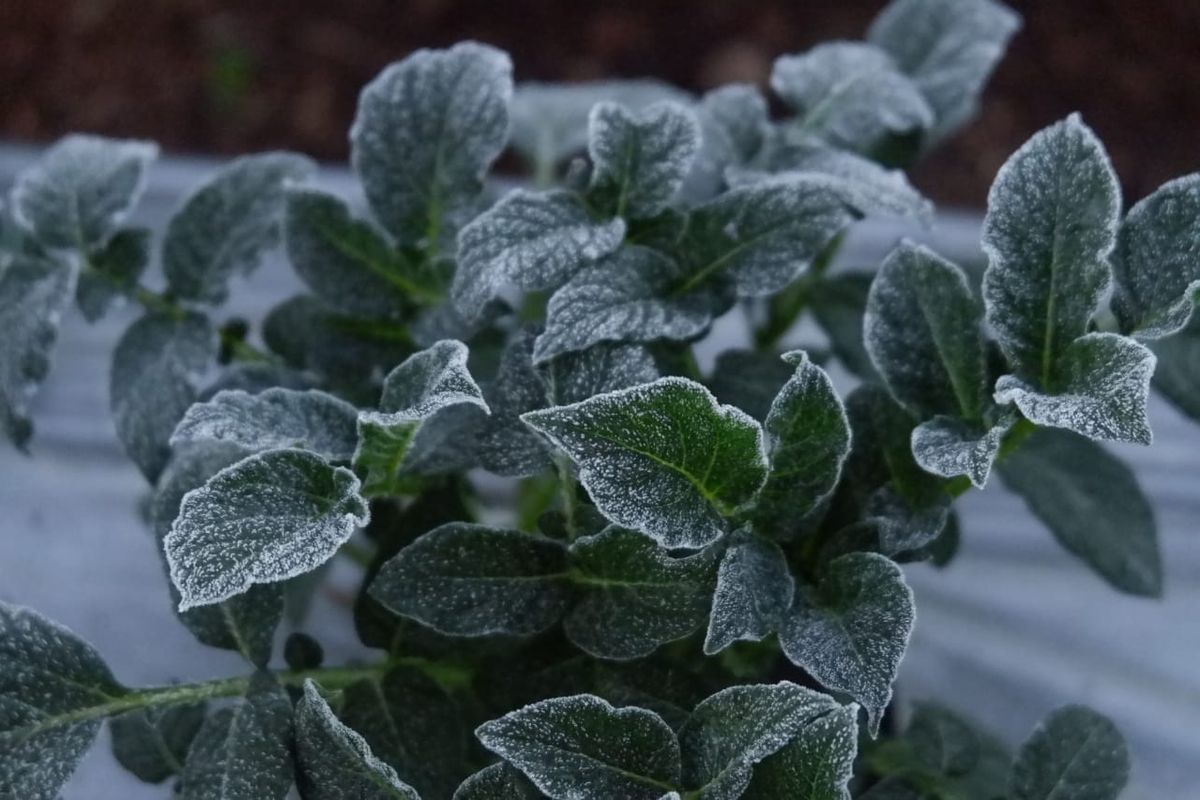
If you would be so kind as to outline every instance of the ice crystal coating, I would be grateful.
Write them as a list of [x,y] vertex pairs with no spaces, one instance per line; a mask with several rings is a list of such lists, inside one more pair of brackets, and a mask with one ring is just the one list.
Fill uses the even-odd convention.
[[158,146],[149,142],[107,139],[96,136],[74,134],[64,137],[48,149],[40,161],[20,174],[12,191],[13,210],[18,221],[32,231],[38,241],[49,247],[86,251],[104,244],[136,204],[144,188],[146,168],[158,155]]
[[172,581],[181,593],[180,610],[215,603],[241,593],[254,584],[273,583],[308,572],[328,560],[353,532],[369,520],[368,504],[358,495],[359,481],[348,469],[331,466],[319,456],[300,450],[273,450],[246,458],[214,475],[202,488],[191,491],[183,499],[178,517],[164,543]]
[[1038,430],[1000,466],[1000,474],[1006,486],[1024,498],[1031,511],[1042,520],[1065,548],[1080,558],[1114,587],[1136,595],[1159,596],[1162,591],[1162,566],[1153,512],[1130,469],[1100,446],[1081,437],[1064,431]]
[[875,366],[896,400],[921,418],[941,414],[976,419],[983,409],[987,379],[981,322],[982,310],[960,269],[927,248],[905,241],[884,260],[868,294],[864,323],[864,344]]
[[504,762],[500,762],[487,767],[464,780],[455,792],[451,800],[540,800],[543,796],[520,772]]
[[704,645],[705,655],[716,654],[738,640],[759,641],[777,630],[792,603],[794,584],[785,556],[777,544],[755,538],[748,538],[729,547],[722,558],[712,599],[712,609]]
[[290,448],[310,450],[331,461],[349,461],[355,449],[357,410],[350,404],[322,391],[272,388],[256,394],[235,390],[220,391],[208,401],[191,405],[169,440],[173,448],[192,442],[207,441],[227,442],[250,451]]
[[1003,376],[996,382],[995,397],[997,403],[1015,403],[1025,417],[1040,425],[1064,428],[1096,439],[1131,442],[1147,445],[1152,441],[1146,407],[1156,360],[1152,351],[1131,339],[1112,333],[1089,333],[1075,340],[1062,352],[1054,367],[1055,380],[1048,391],[1038,391],[1035,387],[1015,376]]
[[853,776],[854,761],[857,751],[857,727],[858,706],[852,704],[831,711],[807,724],[792,741],[776,753],[766,758],[755,767],[751,783],[742,796],[743,800],[776,800],[783,797],[792,800],[850,800],[848,784]]
[[617,217],[638,219],[652,217],[665,209],[680,189],[691,168],[701,142],[700,126],[692,112],[681,104],[670,102],[656,103],[639,112],[632,112],[615,103],[602,101],[592,108],[589,117],[588,150],[593,166],[589,198]]
[[780,642],[787,657],[831,690],[845,692],[861,703],[868,713],[870,733],[877,735],[883,712],[892,696],[892,686],[910,637],[915,618],[913,596],[899,567],[887,558],[873,553],[854,553],[837,558],[827,565],[819,585],[797,592],[795,604],[780,634]]
[[248,274],[258,266],[264,254],[278,244],[287,184],[308,180],[315,172],[315,164],[308,159],[291,153],[268,153],[239,158],[220,170],[213,178],[193,192],[168,223],[162,247],[163,269],[172,292],[185,299],[214,304],[222,303],[227,297],[229,280],[236,274]]
[[523,414],[521,419],[565,451],[580,467],[580,480],[602,513],[617,524],[643,532],[666,547],[702,547],[722,535],[728,528],[724,518],[751,500],[767,476],[762,431],[758,423],[737,408],[719,405],[711,394],[698,383],[670,376],[652,383],[599,395],[579,403]]
[[1084,333],[1112,279],[1108,257],[1115,244],[1121,192],[1103,145],[1076,114],[1033,135],[1001,168],[990,190],[982,244],[989,261],[983,284],[987,321],[1018,377],[1044,386],[1054,379],[1058,358]]
[[594,219],[577,195],[566,191],[536,192],[519,189],[513,191],[462,229],[458,239],[458,268],[452,289],[455,305],[464,315],[475,316],[481,313],[486,303],[497,295],[504,286],[511,284],[525,290],[540,290],[556,288],[585,266],[613,252],[622,242],[626,229],[623,219]]
[[694,109],[701,129],[701,145],[683,189],[683,195],[689,198],[708,199],[724,188],[726,170],[748,164],[764,147],[770,133],[767,101],[757,87],[749,84],[732,84],[708,91]]
[[948,478],[966,475],[978,489],[985,486],[1005,435],[1015,421],[1013,415],[1005,415],[995,424],[986,428],[970,424],[954,417],[939,415],[920,423],[912,432],[912,455],[921,468],[933,474]]
[[1127,783],[1130,767],[1130,756],[1124,740],[1112,722],[1099,713],[1080,706],[1067,706],[1053,713],[1043,720],[1021,748],[1013,765],[1010,784],[1011,796],[1016,800],[1115,800]]
[[170,457],[169,440],[177,424],[196,399],[198,378],[209,368],[216,353],[216,336],[207,317],[198,313],[186,312],[180,315],[148,313],[125,330],[114,351],[110,383],[110,403],[117,434],[129,456],[149,480],[155,481]]
[[376,757],[362,736],[338,720],[312,680],[305,680],[302,697],[295,706],[295,729],[297,780],[304,797],[313,800],[421,800],[417,792],[398,778],[394,770]]
[[387,68],[363,89],[350,135],[352,164],[378,221],[402,243],[439,247],[463,220],[480,193],[486,171],[501,152],[508,137],[508,104],[512,94],[512,66],[507,54],[486,45],[466,41],[447,50],[419,50]]
[[672,729],[655,713],[638,707],[616,708],[600,698],[587,694],[539,701],[480,726],[475,732],[483,745],[523,772],[540,790],[552,798],[579,800],[607,800],[618,797],[634,800],[656,800],[679,781],[681,766],[679,744]]

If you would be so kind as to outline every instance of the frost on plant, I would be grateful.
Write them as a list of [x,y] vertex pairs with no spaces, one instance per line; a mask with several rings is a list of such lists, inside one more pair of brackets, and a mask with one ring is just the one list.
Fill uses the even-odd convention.
[[[508,56],[478,42],[418,52],[387,68],[363,90],[349,139],[365,208],[327,190],[307,157],[286,153],[250,154],[215,172],[172,213],[161,235],[133,223],[156,149],[149,143],[69,136],[20,174],[0,213],[0,427],[16,447],[35,453],[36,391],[50,372],[61,317],[73,302],[90,323],[125,305],[133,311],[113,353],[108,390],[116,437],[150,487],[146,510],[170,585],[161,596],[200,643],[238,653],[245,667],[198,683],[126,688],[89,644],[32,611],[0,602],[0,798],[56,800],[107,718],[118,763],[183,800],[283,800],[295,787],[306,800],[613,800],[1116,797],[1130,772],[1128,749],[1110,720],[1075,705],[1052,713],[1014,755],[951,710],[895,699],[893,687],[919,611],[900,564],[950,561],[962,535],[954,500],[974,487],[1015,491],[1065,549],[1119,591],[1151,597],[1164,591],[1154,511],[1132,472],[1101,441],[1150,443],[1147,402],[1152,389],[1199,419],[1200,329],[1193,311],[1200,274],[1197,176],[1172,180],[1122,214],[1120,187],[1101,142],[1076,114],[1037,133],[1001,168],[987,202],[982,286],[932,248],[904,240],[876,266],[844,271],[834,257],[860,220],[881,216],[927,226],[934,212],[904,171],[973,116],[981,90],[1020,20],[996,0],[894,0],[859,42],[833,42],[778,58],[767,90],[733,84],[697,97],[654,81],[515,85]],[[248,322],[227,313],[240,280],[277,248],[295,271],[299,290]],[[307,597],[338,590],[348,627],[376,654],[341,662],[342,638],[305,621]],[[497,174],[523,162],[530,175]]]

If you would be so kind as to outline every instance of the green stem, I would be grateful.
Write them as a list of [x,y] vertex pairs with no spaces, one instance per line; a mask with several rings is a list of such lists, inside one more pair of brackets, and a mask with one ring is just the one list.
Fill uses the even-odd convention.
[[844,234],[837,234],[816,257],[807,272],[789,286],[770,299],[768,307],[768,318],[766,324],[754,334],[756,347],[759,351],[766,351],[774,348],[778,343],[793,327],[804,309],[808,307],[812,295],[812,291],[826,272],[839,251],[845,238]]
[[556,455],[554,460],[558,476],[558,484],[564,518],[564,523],[569,540],[573,541],[579,534],[578,522],[578,496],[576,482],[570,471],[570,464],[567,458],[561,455]]

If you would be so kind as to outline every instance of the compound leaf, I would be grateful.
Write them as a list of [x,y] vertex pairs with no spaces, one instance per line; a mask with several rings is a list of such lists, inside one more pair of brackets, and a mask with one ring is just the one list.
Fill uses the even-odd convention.
[[655,713],[638,707],[616,708],[592,694],[555,698],[531,704],[480,726],[475,732],[483,745],[523,772],[541,791],[558,800],[607,800],[618,797],[634,800],[653,800],[672,790],[680,776],[680,749],[673,730]]
[[652,383],[600,395],[576,404],[525,413],[521,419],[565,451],[580,467],[580,480],[602,513],[615,523],[646,533],[665,547],[703,547],[727,531],[725,518],[752,499],[767,476],[762,431],[758,423],[735,407],[719,405],[706,388],[683,378],[667,377]]
[[209,368],[217,350],[216,336],[207,318],[199,313],[186,312],[178,316],[164,313],[148,313],[125,330],[114,351],[110,383],[110,403],[117,434],[127,453],[149,481],[155,481],[170,457],[169,439],[177,424],[196,399],[198,378]]
[[1044,392],[1020,378],[1008,375],[1001,377],[996,384],[995,398],[998,403],[1015,403],[1025,417],[1040,425],[1063,428],[1097,439],[1150,444],[1152,437],[1146,410],[1150,384],[1156,361],[1154,354],[1142,344],[1121,335],[1108,333],[1091,333],[1078,338],[1061,353],[1054,367],[1054,380]]
[[365,525],[370,517],[366,501],[358,495],[359,481],[348,469],[332,466],[319,456],[302,450],[275,450],[253,455],[217,473],[202,487],[185,495],[178,516],[164,544],[172,581],[181,593],[180,610],[218,602],[244,592],[254,584],[273,583],[311,571],[329,559],[357,528]]
[[218,305],[228,297],[228,282],[236,274],[248,274],[258,266],[264,254],[278,244],[287,184],[307,180],[315,173],[315,165],[308,158],[288,153],[266,153],[236,159],[190,195],[182,207],[168,222],[162,248],[163,268],[170,290],[181,298]]
[[363,737],[337,719],[312,680],[307,680],[295,711],[295,728],[297,779],[302,795],[309,800],[344,800],[352,797],[361,800],[421,800],[416,791],[399,779],[393,769],[376,757]]
[[602,220],[594,218],[577,195],[566,191],[534,192],[517,188],[463,228],[458,237],[458,268],[452,288],[452,295],[457,308],[468,317],[477,316],[504,286],[511,284],[523,290],[544,290],[558,287],[583,267],[611,253],[619,247],[625,235],[625,224],[621,219]]
[[1054,379],[1059,360],[1075,339],[1083,335],[1112,277],[1107,258],[1115,242],[1121,194],[1111,165],[1100,141],[1076,114],[1035,134],[1001,168],[989,194],[982,242],[989,262],[982,281],[987,320],[1018,377],[1046,388]]
[[415,619],[443,633],[462,636],[479,636],[497,633],[528,635],[540,632],[557,622],[564,612],[570,597],[566,548],[556,540],[516,531],[465,523],[448,523],[426,533],[385,564],[371,585],[371,595],[393,611]]
[[874,553],[852,553],[836,558],[828,564],[819,585],[798,590],[793,608],[780,633],[780,642],[787,657],[829,689],[848,693],[867,710],[871,735],[877,734],[883,712],[892,696],[892,686],[914,624],[913,596],[899,567],[889,559]]
[[39,162],[19,175],[12,191],[13,208],[18,221],[31,230],[39,242],[49,247],[72,249],[84,252],[103,245],[137,202],[144,188],[146,167],[158,156],[158,146],[149,142],[107,139],[97,136],[74,134],[63,138],[48,149]]
[[701,796],[715,800],[736,800],[749,784],[754,765],[780,750],[809,724],[838,708],[838,704],[827,695],[787,682],[770,685],[735,686],[722,690],[700,702],[679,731],[684,785],[703,791]]
[[1130,768],[1130,757],[1125,741],[1113,723],[1101,714],[1081,706],[1066,706],[1044,719],[1018,752],[1011,774],[1010,791],[1014,800],[1115,800],[1127,782]]
[[759,641],[777,630],[792,603],[794,582],[784,554],[777,544],[756,538],[749,538],[731,545],[723,555],[717,575],[716,587],[712,596],[711,613],[703,650],[708,656],[717,653],[739,640]]
[[609,527],[601,533],[577,540],[571,547],[571,579],[576,589],[576,601],[563,623],[566,635],[580,649],[599,658],[627,660],[647,655],[662,644],[685,637],[703,625],[708,612],[713,586],[715,563],[713,555],[707,551],[675,559],[663,548],[642,534],[617,527]]
[[766,758],[755,767],[750,785],[742,796],[743,800],[776,800],[783,797],[792,800],[850,800],[848,785],[853,775],[854,760],[857,750],[857,706],[837,708],[807,724],[792,741],[776,753]]
[[486,171],[505,146],[508,134],[508,104],[512,94],[512,68],[507,54],[488,46],[468,41],[446,50],[420,50],[386,69],[363,89],[350,135],[352,163],[378,221],[403,245],[423,243],[426,248],[437,248],[451,234],[477,200]]
[[323,391],[271,388],[255,394],[239,390],[222,390],[208,400],[190,407],[171,436],[170,445],[175,447],[198,441],[227,442],[249,451],[291,448],[309,450],[331,461],[349,461],[355,449],[357,411],[352,405]]
[[700,126],[694,114],[684,106],[673,102],[656,103],[639,112],[632,112],[614,102],[600,102],[590,111],[588,149],[593,165],[589,197],[601,208],[617,217],[640,219],[652,217],[666,209],[681,187],[691,168],[701,143]]
[[1184,327],[1192,315],[1197,293],[1200,289],[1200,174],[1193,174],[1168,182],[1133,207],[1121,225],[1113,258],[1115,278],[1113,308],[1124,332],[1146,339],[1155,339],[1175,333]]
[[105,705],[114,702],[126,693],[92,647],[62,627],[31,610],[0,602],[0,796],[25,800],[55,800],[98,733]]
[[1162,589],[1162,567],[1153,512],[1130,469],[1097,444],[1068,432],[1045,429],[1036,432],[999,466],[1004,485],[1024,498],[1031,511],[1043,521],[1063,546],[1085,562],[1114,587],[1135,595],[1160,596]]
[[987,382],[982,331],[980,327],[981,307],[973,296],[965,275],[958,267],[927,248],[905,240],[884,260],[868,294],[864,323],[864,344],[877,370],[896,400],[921,418],[942,414],[976,420],[983,410]]

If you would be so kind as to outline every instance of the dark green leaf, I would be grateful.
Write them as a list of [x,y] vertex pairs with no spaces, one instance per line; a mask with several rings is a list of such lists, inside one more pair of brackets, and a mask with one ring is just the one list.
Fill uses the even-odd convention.
[[189,749],[205,718],[205,705],[201,703],[153,708],[128,712],[112,719],[110,725],[113,755],[124,768],[145,782],[159,783],[181,772]]
[[143,316],[126,330],[115,348],[110,376],[110,403],[117,434],[129,456],[150,482],[155,481],[169,459],[169,439],[177,424],[196,398],[198,378],[209,368],[216,353],[216,338],[208,319],[201,314],[188,312],[177,316],[153,313]]
[[830,712],[808,723],[794,739],[781,750],[765,759],[755,767],[751,784],[742,796],[743,800],[850,800],[848,785],[852,775],[857,746],[857,706],[851,705]]
[[780,634],[780,642],[787,657],[829,689],[847,693],[860,702],[867,711],[872,735],[877,734],[882,714],[892,696],[892,686],[914,624],[913,596],[899,567],[887,558],[873,553],[853,553],[835,559],[828,564],[819,585],[798,590],[794,606]]
[[140,229],[121,229],[102,247],[88,255],[85,266],[80,273],[75,293],[76,303],[84,317],[90,322],[95,322],[102,318],[114,302],[128,294],[137,283],[149,262],[151,239],[150,230]]
[[564,621],[565,634],[579,648],[596,657],[611,659],[631,659],[647,655],[662,644],[685,637],[703,625],[707,616],[714,583],[715,554],[705,551],[685,558],[674,558],[664,549],[642,534],[616,527],[611,527],[601,533],[577,540],[571,547],[571,580],[576,589],[576,602]]
[[648,384],[601,395],[579,403],[523,414],[522,419],[568,453],[580,466],[580,480],[599,509],[617,524],[644,532],[666,547],[703,547],[727,531],[725,518],[752,499],[767,475],[762,430],[756,421],[734,407],[720,405],[705,388],[689,380],[670,377]]
[[981,759],[981,745],[979,737],[970,725],[949,710],[927,703],[921,703],[917,707],[912,720],[904,734],[905,740],[911,745],[914,754],[925,766],[941,775],[950,776],[959,776],[969,773]]
[[164,545],[172,581],[181,593],[180,610],[218,602],[240,594],[256,584],[274,583],[311,571],[332,557],[343,543],[369,519],[368,505],[358,493],[359,481],[348,469],[332,466],[318,456],[301,450],[273,450],[246,458],[214,475],[203,487],[187,494]]
[[0,602],[0,797],[27,800],[55,800],[96,736],[105,706],[126,693],[93,648],[66,629],[30,610]]
[[296,706],[295,727],[295,742],[297,766],[297,782],[303,797],[307,800],[421,800],[416,791],[399,779],[392,768],[376,758],[363,737],[337,719],[311,679],[304,683],[303,695]]
[[266,153],[236,159],[193,193],[168,223],[162,247],[163,268],[172,293],[186,299],[215,304],[221,303],[227,298],[229,281],[235,274],[248,274],[258,266],[264,254],[278,244],[286,187],[289,183],[305,181],[315,173],[315,165],[308,159],[291,153]]
[[517,770],[507,764],[501,762],[492,765],[467,778],[456,790],[452,800],[538,800],[544,796]]
[[673,731],[657,714],[640,708],[616,708],[594,695],[576,695],[537,702],[480,726],[476,733],[482,744],[522,771],[543,792],[556,800],[610,800],[617,797],[633,800],[653,800],[672,790],[680,777],[680,750]]
[[1094,711],[1081,706],[1066,706],[1044,719],[1018,752],[1012,771],[1010,789],[1012,800],[1116,800],[1127,782],[1130,768],[1130,756],[1122,736],[1110,720]]
[[417,620],[445,634],[474,636],[501,633],[524,635],[540,632],[557,622],[565,610],[571,593],[567,580],[567,555],[564,546],[555,540],[520,532],[464,523],[449,523],[426,533],[386,563],[370,587],[372,596],[394,611]]
[[720,402],[738,407],[757,420],[765,419],[777,394],[793,375],[794,368],[774,353],[732,349],[723,351],[718,355],[713,373],[707,385]]
[[452,233],[481,191],[486,170],[503,149],[508,135],[508,104],[512,93],[511,64],[504,52],[469,41],[445,50],[421,50],[390,66],[363,89],[350,135],[352,163],[378,221],[404,245],[421,243],[435,249]]
[[866,380],[878,380],[863,341],[863,319],[869,288],[873,280],[873,273],[848,272],[821,279],[812,289],[811,308],[814,316],[828,338],[831,350],[848,370]]
[[777,544],[756,538],[749,538],[730,546],[722,558],[712,599],[711,614],[703,650],[708,656],[717,653],[739,640],[759,641],[777,630],[792,602],[795,584],[785,557]]
[[1157,365],[1152,381],[1153,386],[1175,405],[1181,411],[1193,419],[1200,420],[1200,315],[1193,315],[1192,319],[1182,331],[1170,337],[1153,342],[1152,349],[1157,358]]
[[1159,596],[1162,590],[1162,567],[1153,512],[1130,469],[1100,446],[1069,432],[1038,430],[1000,466],[1000,474],[1006,486],[1023,497],[1033,513],[1045,523],[1064,547],[1080,558],[1116,588],[1136,595]]

